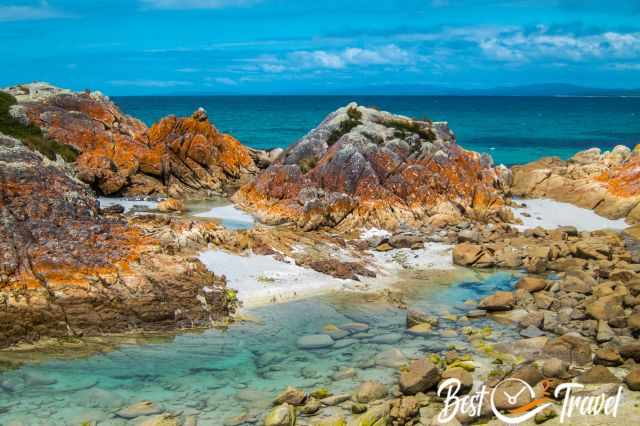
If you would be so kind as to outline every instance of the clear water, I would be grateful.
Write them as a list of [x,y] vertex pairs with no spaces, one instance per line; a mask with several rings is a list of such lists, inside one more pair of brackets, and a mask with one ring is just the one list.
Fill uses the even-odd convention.
[[[78,360],[54,361],[30,365],[0,375],[0,424],[52,425],[80,425],[83,421],[101,420],[106,424],[134,424],[115,419],[112,413],[123,406],[142,400],[151,400],[170,410],[199,414],[199,424],[221,426],[226,418],[262,412],[277,393],[289,385],[311,390],[324,385],[335,393],[351,391],[362,380],[377,379],[391,384],[398,368],[372,368],[371,361],[381,353],[396,347],[409,357],[421,354],[447,351],[451,344],[460,346],[465,341],[460,336],[442,337],[436,333],[430,337],[413,337],[405,334],[405,312],[386,303],[373,302],[361,294],[348,296],[343,293],[254,309],[247,314],[260,321],[232,326],[226,331],[210,330],[197,334],[182,334],[165,343],[123,347],[116,351]],[[491,292],[513,288],[515,276],[503,272],[464,282],[435,284],[415,278],[402,287],[409,304],[436,314],[460,314],[469,308],[462,305],[466,299],[476,299]],[[303,335],[321,333],[326,324],[340,324],[365,321],[370,327],[368,332],[338,340],[345,347],[303,351],[296,346],[297,339]],[[357,378],[336,381],[329,376],[344,367],[354,367]],[[495,331],[491,339],[499,341],[513,337],[513,331],[491,322]],[[436,331],[451,329],[460,331],[461,323],[441,319]],[[472,320],[469,325],[482,328],[490,320]],[[391,339],[393,343],[381,343],[381,337]]]
[[523,97],[361,96],[247,96],[177,97],[114,97],[114,101],[126,112],[150,124],[169,114],[189,115],[200,106],[206,108],[211,119],[219,129],[232,134],[245,144],[258,148],[285,147],[294,142],[319,123],[327,114],[351,101],[405,115],[448,121],[460,144],[468,149],[490,153],[498,163],[511,164],[532,161],[542,156],[554,155],[567,158],[580,150],[596,146],[609,149],[618,144],[625,144],[631,147],[640,142],[640,98]]

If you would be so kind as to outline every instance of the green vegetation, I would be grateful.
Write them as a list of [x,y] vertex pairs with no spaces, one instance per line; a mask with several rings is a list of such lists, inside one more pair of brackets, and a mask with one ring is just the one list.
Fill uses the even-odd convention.
[[436,138],[436,136],[432,129],[428,128],[423,128],[418,122],[400,119],[393,119],[380,123],[384,125],[395,129],[396,129],[395,136],[399,138],[404,139],[411,133],[419,135],[423,139],[430,141],[434,141]]
[[377,145],[381,145],[384,144],[384,139],[382,136],[368,132],[362,132],[362,135],[366,137],[368,140]]
[[61,156],[66,162],[74,162],[79,153],[76,149],[68,145],[59,143],[46,137],[38,127],[34,125],[24,125],[9,115],[9,108],[17,103],[16,99],[7,93],[0,92],[0,132],[18,139],[31,149],[39,152],[51,160],[56,160],[56,154]]
[[351,107],[347,109],[347,114],[349,118],[353,120],[360,121],[362,117],[362,113],[355,107]]
[[301,171],[305,174],[314,168],[317,164],[318,160],[315,156],[310,156],[312,157],[306,157],[299,161],[298,166],[299,166]]
[[361,124],[362,113],[356,108],[350,107],[347,111],[348,118],[340,123],[337,129],[334,130],[329,136],[327,140],[327,145],[331,146],[337,142],[342,136],[350,132],[354,128]]
[[256,278],[258,282],[263,284],[267,284],[275,282],[275,279],[264,274],[260,274]]

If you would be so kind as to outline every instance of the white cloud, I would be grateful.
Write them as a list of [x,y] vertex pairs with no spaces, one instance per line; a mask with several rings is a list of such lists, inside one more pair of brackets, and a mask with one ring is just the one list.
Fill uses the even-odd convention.
[[144,7],[154,9],[164,9],[168,10],[177,9],[219,9],[229,7],[239,7],[248,6],[259,3],[262,0],[139,0]]
[[13,5],[0,6],[0,22],[32,20],[40,20],[71,17],[71,15],[66,14],[54,8],[50,7],[47,1],[40,1],[36,6]]
[[116,86],[131,86],[149,88],[166,88],[184,86],[188,86],[192,84],[191,82],[187,81],[163,80],[114,80],[107,82],[110,84]]
[[218,77],[220,78],[215,78],[214,81],[220,84],[230,86],[234,86],[238,84],[236,81],[230,78],[226,77]]
[[279,64],[272,64],[266,63],[268,64],[263,64],[259,67],[264,71],[270,73],[281,73],[285,71],[286,69],[287,68],[283,65]]
[[271,55],[264,55],[245,61],[258,64],[261,69],[266,72],[280,73],[286,70],[295,71],[305,69],[320,69],[337,70],[346,68],[350,66],[389,65],[411,65],[425,58],[392,44],[374,48],[347,47],[341,50],[334,51],[320,50],[303,50],[295,51],[283,57],[278,57]]
[[318,50],[314,51],[297,51],[290,54],[289,59],[298,65],[303,68],[322,68],[339,69],[345,67],[345,63],[339,54],[333,53],[329,53],[323,50]]
[[512,62],[525,62],[543,59],[550,60],[561,60],[575,62],[591,60],[599,60],[637,58],[640,53],[640,33],[623,33],[609,32],[585,35],[575,35],[571,33],[551,34],[546,28],[541,26],[536,32],[526,33],[520,30],[502,33],[479,40],[479,46],[488,57],[501,61]]

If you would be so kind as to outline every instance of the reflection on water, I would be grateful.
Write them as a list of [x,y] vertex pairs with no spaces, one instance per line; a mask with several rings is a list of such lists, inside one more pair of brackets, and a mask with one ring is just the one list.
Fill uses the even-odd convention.
[[[195,217],[217,219],[225,227],[231,229],[247,229],[253,227],[255,223],[254,218],[247,213],[237,208],[226,199],[221,197],[204,200],[190,201],[186,203],[187,212],[186,215]],[[117,204],[123,206],[124,212],[133,214],[140,213],[145,213],[151,211],[155,213],[159,202],[150,200],[136,200],[119,197],[99,197],[98,199],[102,208],[106,208]]]
[[[441,319],[432,336],[416,337],[405,333],[406,312],[372,296],[342,293],[254,309],[249,314],[261,321],[235,325],[224,331],[214,330],[180,335],[171,341],[137,346],[125,346],[113,351],[78,360],[59,360],[29,365],[0,375],[0,424],[17,424],[40,425],[61,424],[80,425],[83,421],[102,420],[101,424],[136,424],[113,418],[113,413],[124,406],[142,400],[153,400],[165,409],[198,415],[200,425],[222,425],[222,419],[263,410],[277,393],[289,384],[309,390],[324,385],[334,392],[351,391],[360,381],[372,378],[391,383],[398,368],[385,368],[375,364],[380,355],[398,357],[397,347],[406,358],[433,352],[444,352],[452,345],[463,345],[464,339],[459,335],[440,336],[442,330],[459,330],[463,325],[484,326],[490,321],[485,319],[463,324],[453,319]],[[408,304],[436,314],[462,314],[469,309],[463,302],[468,299],[476,299],[496,290],[511,289],[516,278],[507,272],[485,276],[481,281],[472,280],[448,284],[446,275],[439,276],[434,272],[420,272],[398,286]],[[339,325],[359,321],[370,325],[367,331],[343,337],[333,347],[314,350],[300,350],[295,343],[300,336],[322,333],[328,324]],[[493,322],[495,340],[507,338],[513,332]],[[346,374],[344,378],[330,376],[345,368],[353,368],[356,375]]]

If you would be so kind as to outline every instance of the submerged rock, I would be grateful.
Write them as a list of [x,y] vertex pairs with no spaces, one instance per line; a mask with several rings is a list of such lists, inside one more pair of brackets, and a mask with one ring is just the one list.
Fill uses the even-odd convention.
[[323,334],[319,334],[315,335],[308,335],[300,337],[296,342],[297,346],[301,349],[316,349],[327,348],[332,346],[336,343],[329,335]]
[[388,391],[386,386],[379,382],[375,381],[367,381],[362,383],[356,391],[354,395],[354,399],[358,402],[363,403],[367,403],[384,398],[388,395]]
[[127,419],[132,419],[143,416],[147,416],[159,414],[163,412],[164,410],[151,401],[142,401],[129,406],[117,412],[116,411],[116,416],[121,417]]

